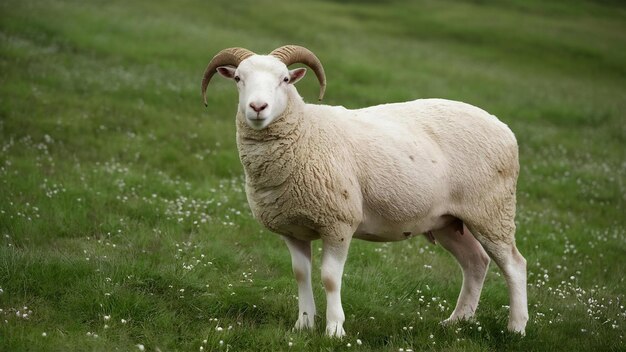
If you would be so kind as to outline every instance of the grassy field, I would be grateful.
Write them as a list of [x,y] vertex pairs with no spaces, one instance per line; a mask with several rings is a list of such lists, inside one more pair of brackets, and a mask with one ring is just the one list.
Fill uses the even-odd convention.
[[[3,0],[0,7],[0,351],[133,351],[143,345],[147,351],[413,350],[476,351],[591,351],[624,350],[626,325],[626,7],[619,3],[518,1],[485,2],[333,1],[296,2],[258,1],[57,1]],[[348,336],[341,341],[324,338],[324,314],[318,317],[315,333],[290,332],[297,314],[296,288],[286,247],[280,238],[258,226],[248,210],[235,142],[236,88],[229,82],[216,78],[209,88],[209,109],[203,108],[199,83],[208,60],[223,47],[242,46],[261,53],[291,43],[310,47],[324,63],[329,83],[325,103],[355,107],[429,97],[463,100],[499,116],[518,135],[522,168],[518,192],[518,246],[528,261],[530,319],[525,339],[506,333],[508,298],[503,278],[493,264],[486,282],[476,322],[445,328],[437,324],[452,311],[461,283],[460,269],[445,251],[421,238],[390,245],[353,241],[342,289]],[[324,313],[325,301],[319,277],[319,243],[314,244],[314,282],[318,311]],[[316,99],[317,85],[311,74],[298,87],[307,101]]]

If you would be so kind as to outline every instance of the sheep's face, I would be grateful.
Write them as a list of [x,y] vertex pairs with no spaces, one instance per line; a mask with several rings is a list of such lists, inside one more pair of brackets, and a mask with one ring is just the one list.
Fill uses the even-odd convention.
[[289,86],[299,81],[305,75],[306,69],[302,68],[288,70],[284,63],[272,56],[255,55],[243,60],[237,68],[230,66],[221,66],[216,69],[221,75],[236,82],[239,93],[239,109],[245,117],[246,122],[251,128],[260,130],[268,126],[276,117],[281,115],[287,106],[288,98],[288,90],[294,88]]

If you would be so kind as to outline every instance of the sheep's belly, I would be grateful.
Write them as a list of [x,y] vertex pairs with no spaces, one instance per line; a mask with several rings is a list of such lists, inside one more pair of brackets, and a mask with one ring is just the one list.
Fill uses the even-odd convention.
[[378,242],[383,242],[400,241],[418,235],[424,234],[445,227],[455,221],[455,217],[448,215],[433,215],[411,221],[399,223],[390,221],[381,217],[373,216],[367,217],[358,227],[353,237],[364,240]]

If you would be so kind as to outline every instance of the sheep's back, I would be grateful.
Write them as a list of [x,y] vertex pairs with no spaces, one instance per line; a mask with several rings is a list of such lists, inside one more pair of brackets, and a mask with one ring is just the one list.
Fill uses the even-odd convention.
[[[388,104],[354,111],[345,121],[344,129],[351,131],[351,148],[359,166],[364,205],[369,209],[374,209],[379,215],[394,221],[404,221],[440,213],[450,213],[454,203],[466,203],[469,198],[478,199],[482,193],[491,192],[498,188],[509,189],[518,175],[517,143],[513,134],[508,127],[494,116],[476,107],[463,103],[439,99],[424,99],[406,103]],[[498,187],[504,183],[507,187]]]

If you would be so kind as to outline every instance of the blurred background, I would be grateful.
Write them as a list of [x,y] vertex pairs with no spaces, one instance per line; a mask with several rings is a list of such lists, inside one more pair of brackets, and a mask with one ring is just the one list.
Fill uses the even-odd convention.
[[[0,343],[0,350],[339,350],[357,347],[361,350],[618,350],[623,348],[625,323],[626,175],[626,7],[620,1],[305,1],[57,1],[5,0],[0,3]],[[342,341],[323,338],[324,314],[319,314],[315,333],[290,333],[297,314],[296,288],[287,251],[280,238],[265,230],[250,217],[235,141],[236,87],[216,75],[208,89],[208,109],[202,103],[199,84],[208,61],[221,49],[238,45],[263,54],[285,44],[299,44],[312,50],[322,61],[329,81],[324,103],[352,108],[431,97],[459,100],[484,108],[509,125],[519,139],[521,172],[518,190],[518,247],[528,260],[530,320],[525,340],[505,333],[508,300],[503,278],[493,264],[483,292],[477,321],[446,330],[437,324],[452,311],[461,283],[461,273],[448,253],[420,238],[390,245],[354,241],[346,268],[343,297],[348,336]],[[318,86],[312,74],[297,85],[305,101],[315,102]],[[325,301],[316,266],[314,278],[318,312],[324,312]]]

